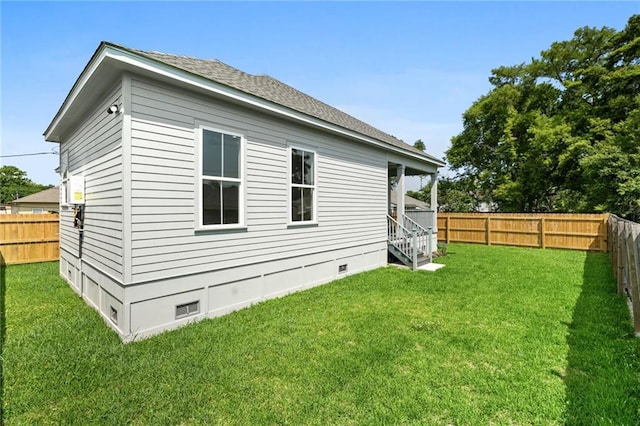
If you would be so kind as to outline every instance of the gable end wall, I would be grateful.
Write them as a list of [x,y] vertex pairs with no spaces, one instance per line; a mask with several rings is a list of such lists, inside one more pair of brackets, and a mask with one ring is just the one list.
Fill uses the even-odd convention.
[[[60,273],[70,284],[74,290],[80,294],[91,304],[98,308],[104,305],[103,301],[116,295],[120,304],[125,297],[122,291],[123,265],[122,163],[122,114],[106,114],[108,105],[122,102],[122,93],[121,84],[117,83],[95,106],[76,129],[62,139],[60,143],[61,164],[68,162],[68,174],[85,176],[85,216],[84,229],[81,243],[79,230],[74,227],[73,206],[60,206]],[[98,309],[105,316],[104,309]]]

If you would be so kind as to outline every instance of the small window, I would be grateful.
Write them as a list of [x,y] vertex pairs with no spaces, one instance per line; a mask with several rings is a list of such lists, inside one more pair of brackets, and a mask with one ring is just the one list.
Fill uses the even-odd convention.
[[176,307],[176,319],[184,318],[185,317],[194,315],[199,313],[199,301],[195,301],[189,303],[178,305]]
[[290,186],[291,192],[291,222],[297,223],[302,222],[312,222],[316,220],[316,214],[315,210],[316,202],[316,156],[315,152],[291,147],[291,157],[290,155],[291,167]]
[[43,208],[32,208],[32,214],[42,214],[43,212]]
[[231,225],[240,225],[243,221],[242,216],[243,208],[242,203],[243,199],[242,194],[242,136],[226,133],[204,128],[201,131],[200,158],[200,198],[199,207],[200,227]]

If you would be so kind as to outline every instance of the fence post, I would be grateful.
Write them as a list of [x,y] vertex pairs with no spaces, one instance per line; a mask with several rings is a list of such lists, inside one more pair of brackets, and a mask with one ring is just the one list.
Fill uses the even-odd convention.
[[636,334],[640,335],[640,276],[639,272],[640,264],[640,256],[638,252],[638,241],[639,225],[634,224],[630,224],[629,237],[627,244],[629,248],[630,260],[628,279],[629,290],[631,294],[633,321]]
[[447,216],[445,218],[445,228],[446,236],[445,241],[446,239],[446,244],[449,244],[450,242],[450,218],[451,217]]
[[621,255],[620,260],[621,258],[619,269],[621,284],[623,288],[623,293],[628,287],[628,273],[629,257],[627,239],[628,239],[627,230],[627,225],[626,221],[622,221],[619,224],[619,233],[620,243],[619,241]]
[[607,252],[609,247],[608,244],[609,237],[608,228],[608,219],[609,215],[608,215],[603,218],[603,220],[601,226],[604,235],[603,236],[601,240],[600,249],[602,251],[606,253]]
[[616,262],[615,260],[616,269],[614,272],[617,280],[618,286],[618,294],[624,294],[624,258],[623,260],[624,253],[622,245],[624,241],[622,233],[624,229],[624,221],[621,225],[621,222],[617,216],[615,219],[615,233],[616,237],[615,246],[615,250]]
[[487,215],[485,225],[486,229],[485,234],[486,232],[486,243],[487,245],[491,245],[490,228],[490,217],[488,216]]
[[542,249],[546,248],[545,233],[545,219],[543,215],[540,219],[540,245]]

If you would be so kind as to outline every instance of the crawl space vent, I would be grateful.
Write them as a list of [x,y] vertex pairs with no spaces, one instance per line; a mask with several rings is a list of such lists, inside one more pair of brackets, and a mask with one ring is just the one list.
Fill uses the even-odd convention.
[[179,305],[176,306],[176,319],[178,319],[189,316],[199,313],[199,301],[196,301],[188,303]]
[[113,323],[117,325],[118,319],[118,311],[112,306],[110,306],[110,318]]
[[338,270],[339,273],[343,273],[347,272],[347,264],[342,264],[344,265],[339,265]]

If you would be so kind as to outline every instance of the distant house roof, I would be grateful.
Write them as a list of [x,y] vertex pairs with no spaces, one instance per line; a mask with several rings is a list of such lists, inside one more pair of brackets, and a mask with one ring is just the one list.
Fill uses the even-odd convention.
[[42,204],[58,204],[59,200],[59,187],[54,187],[17,199],[12,202],[14,204],[27,203]]
[[[92,69],[90,65],[104,49],[113,49],[166,66],[241,92],[279,106],[331,124],[373,139],[424,159],[440,167],[445,165],[444,161],[419,150],[397,138],[371,126],[345,113],[291,87],[269,76],[248,74],[214,59],[201,59],[158,52],[138,50],[108,42],[102,42],[83,73],[88,72]],[[45,133],[47,140],[56,141],[56,136],[52,130],[55,126],[56,121],[64,109],[64,104]],[[83,83],[82,75],[76,82],[72,91]],[[71,92],[65,103],[70,100]]]
[[[405,208],[407,209],[430,210],[429,205],[424,202],[409,196],[405,194]],[[390,199],[391,205],[397,205],[397,191],[391,191]]]

